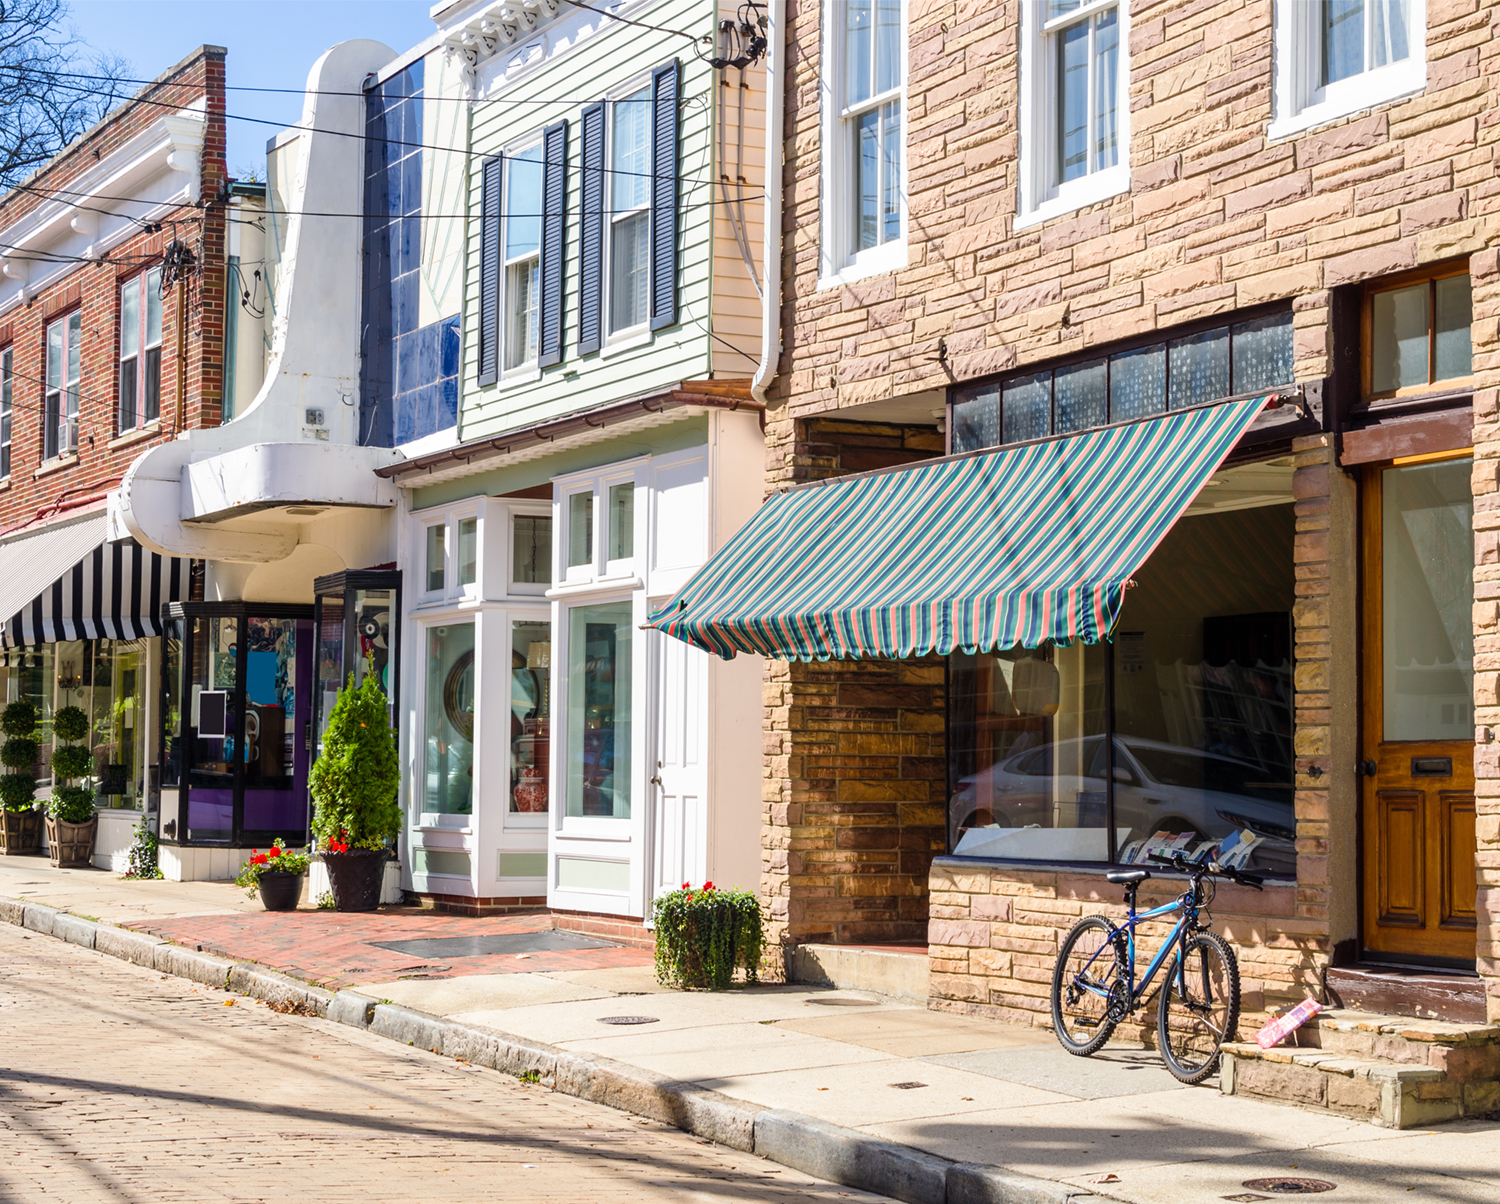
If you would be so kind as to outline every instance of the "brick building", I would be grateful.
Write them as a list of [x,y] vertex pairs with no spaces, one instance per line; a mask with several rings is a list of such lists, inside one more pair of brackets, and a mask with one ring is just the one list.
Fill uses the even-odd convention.
[[[930,1007],[1043,1025],[1059,943],[1081,914],[1122,912],[1108,868],[1139,864],[1161,846],[1236,848],[1267,889],[1220,888],[1213,921],[1238,949],[1247,1020],[1307,995],[1387,1012],[1479,1022],[1500,1016],[1494,913],[1500,853],[1497,495],[1497,54],[1498,5],[1480,0],[1293,4],[1254,0],[1024,0],[995,5],[870,1],[788,4],[781,371],[767,413],[769,514],[833,511],[801,499],[807,489],[857,502],[880,491],[881,465],[922,494],[922,474],[999,473],[984,500],[807,529],[761,579],[752,566],[720,632],[728,646],[772,650],[765,700],[764,890],[781,944],[929,941]],[[1012,590],[959,603],[1033,606],[1026,638],[1009,647],[970,627],[952,592],[916,594],[898,567],[951,557],[1013,522],[1042,461],[1072,473],[1092,446],[1125,455],[1143,427],[1169,433],[1234,401],[1269,401],[1170,509],[1112,584],[1084,577],[1100,537],[1069,544],[1072,579],[997,542],[989,566]],[[1113,507],[1127,513],[1149,483],[1092,495],[1076,476],[1049,520],[1062,543]],[[847,595],[796,593],[797,569],[848,555]],[[1478,1108],[1481,1094],[1445,1081],[1432,1117]],[[1049,613],[1038,597],[1065,585],[1059,608],[1093,597],[1103,619]],[[1181,887],[1159,868],[1141,896],[1166,901]],[[904,520],[905,555],[882,562],[878,546]],[[1137,477],[1186,471],[1153,449]]]
[[46,785],[51,713],[64,705],[79,705],[93,718],[94,788],[102,810],[96,861],[120,861],[134,822],[153,802],[161,604],[188,595],[189,562],[158,556],[129,541],[105,542],[105,498],[140,451],[194,427],[217,426],[223,416],[226,354],[241,395],[258,387],[262,354],[249,317],[226,311],[227,274],[261,259],[258,188],[232,186],[225,168],[224,48],[202,46],[142,89],[0,200],[0,563],[4,580],[1,676],[7,700],[31,698],[43,722],[43,749],[36,775]]

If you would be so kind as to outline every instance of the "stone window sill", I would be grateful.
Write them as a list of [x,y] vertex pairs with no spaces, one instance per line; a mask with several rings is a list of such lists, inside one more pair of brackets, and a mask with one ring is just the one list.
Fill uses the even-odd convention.
[[69,453],[46,460],[34,471],[33,478],[37,479],[57,473],[72,467],[79,463],[79,456],[75,453]]
[[161,433],[161,423],[158,419],[126,432],[111,440],[106,445],[108,450],[113,450],[135,444],[157,436]]

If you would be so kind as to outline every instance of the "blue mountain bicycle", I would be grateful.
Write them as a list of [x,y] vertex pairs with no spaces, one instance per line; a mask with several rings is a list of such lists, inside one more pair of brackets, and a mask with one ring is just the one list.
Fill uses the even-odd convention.
[[[1157,972],[1175,952],[1159,995],[1157,1025],[1160,1051],[1168,1070],[1181,1082],[1195,1085],[1217,1070],[1221,1045],[1235,1036],[1240,1004],[1239,972],[1233,950],[1221,937],[1205,928],[1198,917],[1213,901],[1212,879],[1219,877],[1261,890],[1263,879],[1208,861],[1191,861],[1180,852],[1169,858],[1152,855],[1152,860],[1190,875],[1190,887],[1170,903],[1140,913],[1136,909],[1137,888],[1152,875],[1145,869],[1109,871],[1105,880],[1125,887],[1126,919],[1120,926],[1099,915],[1080,919],[1063,942],[1054,971],[1051,994],[1054,1030],[1063,1048],[1078,1056],[1092,1055],[1107,1042],[1118,1024],[1144,1005]],[[1135,974],[1137,925],[1176,914],[1180,917],[1137,984]]]

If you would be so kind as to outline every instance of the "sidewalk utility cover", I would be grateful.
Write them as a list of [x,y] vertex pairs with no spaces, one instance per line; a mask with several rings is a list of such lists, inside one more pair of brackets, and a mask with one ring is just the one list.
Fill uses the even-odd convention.
[[771,499],[647,624],[723,658],[742,651],[785,660],[913,656],[1107,639],[1118,618],[1125,586],[1275,394],[1206,406],[1085,433],[798,487]]
[[535,932],[483,935],[447,938],[429,938],[387,942],[381,941],[369,942],[377,947],[411,956],[440,960],[467,957],[580,949],[617,947],[611,942],[574,932],[554,929]]

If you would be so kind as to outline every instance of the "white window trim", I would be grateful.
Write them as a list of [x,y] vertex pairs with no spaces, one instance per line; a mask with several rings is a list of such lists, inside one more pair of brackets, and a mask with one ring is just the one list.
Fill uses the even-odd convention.
[[[134,409],[129,426],[123,421],[124,416],[116,405],[118,434],[122,435],[141,430],[160,419],[161,353],[164,346],[164,320],[155,343],[148,342],[147,334],[149,327],[149,298],[154,277],[159,298],[161,268],[152,268],[138,274],[120,285],[118,298],[121,317],[121,333],[116,350],[117,377],[123,378],[124,348],[123,314],[126,289],[138,289],[138,339],[134,365],[135,387]],[[157,369],[158,413],[154,417],[146,415],[147,387],[147,358],[152,349],[158,352]]]
[[[483,706],[480,667],[482,652],[479,617],[474,611],[462,611],[447,605],[443,610],[434,609],[413,617],[418,674],[412,698],[414,764],[412,775],[412,807],[405,820],[409,832],[445,832],[467,836],[473,834],[479,815],[479,793],[477,789],[471,794],[471,810],[468,814],[426,811],[426,730],[427,714],[426,681],[424,674],[428,630],[433,627],[471,623],[475,629],[475,736],[479,734]],[[468,882],[469,876],[429,873],[415,876],[425,878],[439,877],[450,881]],[[465,840],[460,845],[441,851],[474,851]],[[471,741],[477,753],[479,743]]]
[[[416,608],[426,611],[439,606],[477,603],[481,598],[481,584],[484,580],[485,534],[486,515],[481,512],[480,499],[475,498],[454,506],[420,511],[412,513],[414,558],[418,574],[418,584]],[[458,584],[458,543],[461,520],[476,519],[476,581],[465,585]],[[444,527],[444,578],[442,590],[430,590],[426,588],[428,577],[428,530],[434,527]]]
[[1389,102],[1424,92],[1427,81],[1426,28],[1425,0],[1411,0],[1411,52],[1406,60],[1365,72],[1323,89],[1315,86],[1320,66],[1319,43],[1321,5],[1303,0],[1275,0],[1274,85],[1274,112],[1266,134],[1271,140],[1283,138]]
[[[508,595],[520,598],[533,598],[540,601],[551,586],[552,582],[518,582],[515,576],[515,520],[519,517],[542,517],[550,519],[555,523],[552,504],[544,501],[532,502],[512,502],[506,504],[504,522],[505,556],[505,578]],[[556,570],[556,563],[554,559],[554,574]]]
[[1022,114],[1017,215],[1012,228],[1019,231],[1121,194],[1130,190],[1130,16],[1128,0],[1092,0],[1068,15],[1064,24],[1072,24],[1114,6],[1118,10],[1119,74],[1118,131],[1120,163],[1056,186],[1051,185],[1054,125],[1056,118],[1056,73],[1042,47],[1047,38],[1044,6],[1047,0],[1023,0],[1022,11],[1021,61],[1020,65]]
[[0,391],[0,418],[9,418],[11,425],[9,431],[0,430],[0,447],[4,448],[6,453],[4,471],[0,476],[0,480],[9,480],[13,466],[9,461],[13,457],[14,417],[13,346],[7,346],[0,350]]
[[[511,165],[517,156],[542,145],[542,134],[538,132],[505,149],[502,153],[501,224],[499,252],[500,328],[497,346],[500,367],[498,384],[511,384],[540,379],[539,356],[533,356],[508,369],[504,366],[508,357],[508,336],[511,325],[509,278],[512,261],[506,258],[507,226],[509,220],[512,170]],[[540,256],[541,226],[539,222],[538,250],[532,255],[523,258],[536,258],[540,277]]]
[[846,136],[846,121],[839,97],[843,94],[844,70],[844,23],[833,15],[845,7],[847,0],[824,0],[822,15],[823,33],[821,53],[824,66],[819,81],[820,135],[821,148],[820,261],[817,290],[833,288],[906,267],[909,261],[909,152],[908,148],[909,0],[901,0],[901,86],[880,98],[882,103],[900,99],[902,127],[899,187],[900,235],[895,239],[860,252],[853,252],[852,142]]
[[[619,215],[613,211],[614,176],[613,171],[615,132],[614,107],[617,102],[642,90],[651,95],[652,74],[648,71],[608,93],[605,99],[605,171],[600,313],[602,334],[601,350],[622,349],[626,346],[637,346],[651,341],[649,298],[647,316],[639,323],[613,331],[611,309],[614,290],[613,269],[614,229]],[[650,223],[650,191],[643,207],[631,213],[646,212]],[[652,138],[648,137],[648,157],[652,151]],[[648,127],[654,127],[654,122],[648,119]]]
[[[553,535],[554,539],[554,588],[547,593],[549,597],[573,596],[595,589],[617,589],[623,584],[640,583],[644,577],[649,526],[649,457],[612,464],[605,469],[554,479]],[[634,485],[632,556],[608,561],[608,496],[610,487],[628,483]],[[567,566],[566,559],[571,532],[568,526],[573,495],[592,492],[591,518],[593,533],[592,558],[587,565]]]
[[[43,382],[43,462],[60,459],[71,454],[63,445],[61,426],[68,420],[78,421],[80,411],[79,402],[82,375],[81,352],[81,309],[75,309],[44,325]],[[54,327],[62,328],[60,380],[59,388],[54,391],[50,383],[50,358],[51,332]],[[73,321],[78,318],[78,336],[80,343],[80,362],[79,377],[70,381],[68,375],[68,363]],[[51,399],[55,391],[61,409],[55,411]]]

